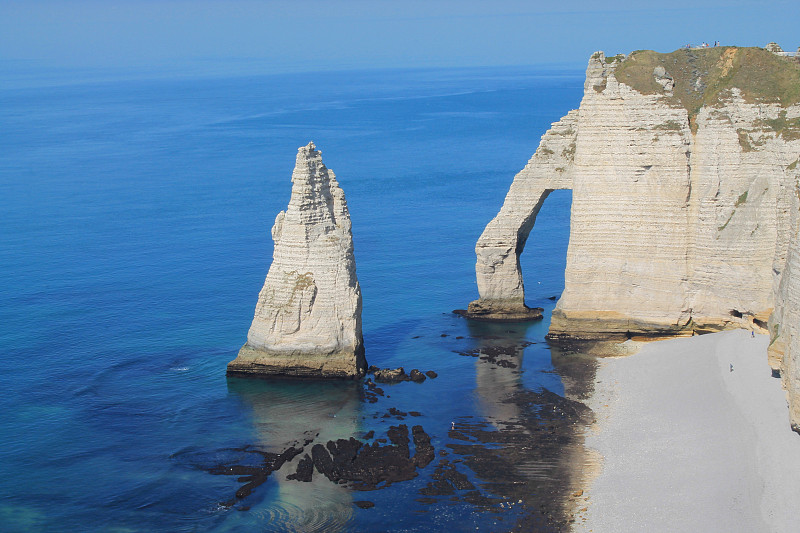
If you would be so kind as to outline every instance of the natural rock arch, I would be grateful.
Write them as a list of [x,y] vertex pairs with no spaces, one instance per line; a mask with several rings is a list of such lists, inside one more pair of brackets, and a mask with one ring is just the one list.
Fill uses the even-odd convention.
[[541,318],[541,309],[525,306],[524,283],[520,265],[520,257],[543,203],[553,190],[572,189],[572,171],[575,150],[577,111],[571,111],[545,133],[536,152],[522,171],[516,175],[499,213],[485,228],[476,245],[476,276],[480,298],[469,305],[466,315],[472,318],[514,320],[527,320]]
[[755,65],[770,65],[772,76],[800,76],[795,66],[762,50],[729,48],[709,51],[643,52],[608,58],[598,51],[589,61],[581,106],[548,129],[533,157],[514,180],[500,212],[485,229],[476,246],[476,275],[480,298],[470,304],[466,316],[499,320],[518,320],[537,316],[526,307],[519,257],[544,200],[553,189],[571,189],[570,234],[564,278],[564,290],[552,315],[548,337],[571,339],[606,339],[610,337],[687,335],[737,327],[761,327],[774,305],[774,291],[785,263],[789,237],[788,224],[798,171],[798,129],[781,130],[782,117],[797,117],[800,101],[772,102],[757,86],[730,86],[726,91],[709,93],[691,72],[674,66],[703,60],[715,62],[720,83],[733,83],[722,74],[730,57],[740,57],[743,80],[761,76]]

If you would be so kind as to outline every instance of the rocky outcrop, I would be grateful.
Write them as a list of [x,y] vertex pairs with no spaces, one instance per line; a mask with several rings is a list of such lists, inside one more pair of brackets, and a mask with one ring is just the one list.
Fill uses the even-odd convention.
[[565,289],[553,313],[549,336],[591,339],[625,336],[686,335],[735,327],[763,327],[771,313],[793,230],[790,220],[800,146],[800,108],[796,89],[800,71],[795,63],[761,49],[720,47],[700,50],[680,50],[667,55],[646,51],[611,58],[598,51],[590,60],[581,105],[552,126],[526,167],[516,176],[499,214],[487,225],[476,246],[476,272],[480,299],[471,303],[467,314],[480,317],[484,309],[491,309],[491,318],[514,318],[524,306],[524,286],[518,260],[542,204],[553,189],[567,188],[573,191]]
[[769,42],[765,47],[766,50],[773,53],[780,54],[784,52],[782,48],[778,43],[774,42]]
[[245,344],[234,361],[228,363],[228,373],[302,377],[361,377],[366,371],[361,324],[362,297],[356,274],[350,218],[344,194],[331,170],[326,168],[313,143],[299,149],[292,178],[292,192],[288,208],[277,215],[272,231],[274,246],[273,260],[257,302],[254,318]]

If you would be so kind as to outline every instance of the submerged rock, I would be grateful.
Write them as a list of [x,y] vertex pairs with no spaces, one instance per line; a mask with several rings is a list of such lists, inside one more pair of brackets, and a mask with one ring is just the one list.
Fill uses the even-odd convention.
[[[376,382],[385,383],[398,383],[408,381],[412,381],[416,383],[421,383],[427,380],[426,376],[434,379],[438,374],[431,370],[423,372],[418,369],[413,369],[407,374],[402,366],[395,369],[382,369],[372,365],[368,370],[374,377]],[[372,389],[374,384],[370,385],[372,382],[368,380],[367,386]]]
[[[279,453],[269,452],[250,446],[239,448],[229,448],[218,450],[212,453],[192,452],[175,454],[173,458],[194,468],[204,470],[214,475],[236,476],[238,482],[244,483],[235,493],[235,498],[219,503],[223,506],[229,508],[248,496],[257,488],[268,480],[271,474],[280,469],[287,463],[291,463],[303,450],[303,446],[291,446]],[[215,460],[227,457],[231,460],[208,464],[211,457]],[[250,507],[241,507],[240,510],[246,510]]]
[[385,383],[397,383],[410,380],[403,367],[400,367],[396,369],[375,369],[374,372],[375,381]]
[[474,490],[475,486],[471,483],[466,475],[458,471],[452,463],[448,460],[442,459],[437,466],[430,482],[418,492],[425,496],[433,496],[452,495],[458,490]]
[[353,438],[328,441],[326,445],[317,444],[312,447],[310,457],[307,453],[298,464],[296,473],[290,475],[286,478],[307,482],[311,481],[314,469],[335,484],[346,484],[354,490],[373,490],[386,487],[396,482],[410,480],[418,475],[417,469],[425,468],[434,459],[435,451],[430,439],[421,426],[413,426],[412,435],[415,451],[412,457],[410,450],[409,432],[407,425],[390,426],[387,435],[391,443],[381,447],[380,442],[386,439],[378,439],[370,445]]
[[[376,439],[371,445],[355,438],[331,440],[311,445],[310,454],[306,451],[312,440],[290,446],[278,454],[251,447],[218,450],[210,454],[191,454],[175,457],[188,465],[216,475],[234,476],[244,485],[237,490],[234,498],[220,504],[226,507],[231,507],[248,496],[274,473],[286,465],[295,472],[287,475],[285,479],[298,482],[312,482],[315,471],[333,483],[343,485],[353,490],[365,491],[385,488],[396,482],[411,480],[418,476],[418,471],[428,466],[435,457],[435,450],[430,437],[420,425],[412,426],[410,438],[407,425],[390,426],[386,433],[390,444],[386,444],[387,439]],[[221,457],[231,457],[227,462],[207,464],[209,457]],[[415,448],[412,456],[410,447],[412,440]]]
[[427,379],[425,374],[424,374],[417,369],[412,369],[412,370],[409,375],[409,379],[412,381],[419,383],[423,382]]
[[326,168],[313,142],[299,149],[292,178],[293,186],[288,208],[277,215],[272,231],[274,246],[273,260],[257,302],[254,318],[245,344],[234,361],[228,364],[228,373],[296,377],[354,378],[363,376],[366,368],[361,327],[362,296],[356,274],[350,218],[344,194],[333,172]]

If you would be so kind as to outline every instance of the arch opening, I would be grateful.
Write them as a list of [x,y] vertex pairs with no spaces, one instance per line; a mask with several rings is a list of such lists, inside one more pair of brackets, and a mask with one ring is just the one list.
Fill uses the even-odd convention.
[[546,191],[528,222],[527,232],[523,234],[524,226],[520,231],[518,250],[519,271],[523,279],[525,306],[532,308],[539,307],[551,311],[564,289],[567,252],[569,241],[572,198],[572,189],[554,189]]

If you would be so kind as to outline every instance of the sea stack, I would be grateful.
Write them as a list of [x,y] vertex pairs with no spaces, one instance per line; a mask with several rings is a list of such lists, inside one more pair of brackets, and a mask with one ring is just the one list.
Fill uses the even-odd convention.
[[228,364],[226,373],[282,377],[339,378],[357,378],[363,376],[366,370],[361,323],[362,299],[356,272],[350,217],[344,194],[333,172],[323,165],[321,154],[312,142],[299,149],[292,177],[292,194],[287,210],[278,213],[272,231],[274,245],[273,260],[259,296],[246,344],[242,347],[236,359]]

